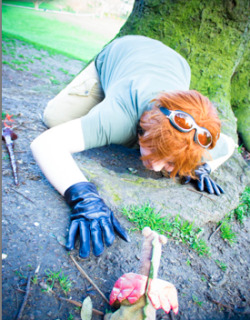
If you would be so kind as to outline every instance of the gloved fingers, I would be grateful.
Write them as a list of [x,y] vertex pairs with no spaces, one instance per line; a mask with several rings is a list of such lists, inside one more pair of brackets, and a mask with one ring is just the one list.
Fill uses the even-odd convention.
[[204,179],[205,185],[208,192],[208,193],[213,194],[214,194],[215,190],[214,192],[213,184],[211,182],[212,179],[208,176],[205,176]]
[[110,298],[110,305],[111,305],[117,300],[121,302],[122,301],[126,299],[132,304],[134,303],[145,293],[147,281],[147,277],[145,276],[133,273],[127,273],[122,276],[116,281],[111,293]]
[[84,219],[82,219],[79,221],[80,237],[80,243],[79,256],[82,258],[86,258],[89,256],[90,252],[90,233],[89,222]]
[[66,244],[66,250],[70,251],[74,249],[75,247],[75,242],[77,234],[79,224],[77,220],[73,220],[71,223],[70,227]]
[[110,305],[111,305],[117,300],[120,302],[127,298],[127,297],[132,291],[134,287],[132,286],[133,279],[131,279],[131,274],[129,273],[127,274],[125,274],[118,279],[115,283],[110,296]]
[[146,290],[147,281],[147,277],[143,275],[135,274],[135,276],[133,280],[132,284],[134,288],[130,294],[128,295],[127,300],[132,304],[136,302],[145,292]]
[[214,190],[214,192],[218,197],[221,193],[221,192],[218,185],[211,179],[210,180],[211,184]]
[[190,176],[183,176],[181,179],[181,184],[184,184],[182,185],[190,183],[191,179],[192,180]]
[[111,221],[114,228],[114,229],[120,237],[124,240],[128,242],[130,242],[130,238],[126,230],[121,226],[119,222],[115,217],[112,211],[111,212]]
[[152,279],[150,283],[148,291],[148,295],[154,308],[158,309],[162,308],[167,314],[172,308],[174,312],[176,315],[178,311],[178,302],[177,291],[173,284],[170,283],[166,281],[159,279]]
[[221,194],[224,194],[225,193],[223,189],[220,185],[217,184],[218,189],[220,190]]
[[112,226],[110,222],[107,218],[104,217],[99,219],[100,226],[101,226],[104,238],[105,243],[108,247],[111,246],[114,241],[115,237],[114,231]]
[[171,309],[171,307],[167,296],[166,295],[162,295],[158,298],[160,298],[161,306],[162,309],[167,313],[169,313]]
[[197,179],[197,184],[198,190],[202,192],[203,190],[204,192],[204,179],[202,176],[198,181]]
[[103,253],[104,249],[104,246],[102,236],[102,231],[98,222],[96,219],[95,219],[90,222],[91,240],[92,238],[93,253],[95,256],[99,256]]
[[[164,311],[168,313],[170,310],[171,308],[176,315],[178,312],[178,300],[177,291],[175,287],[171,284],[170,285],[172,286],[165,288],[164,293],[162,297],[160,297],[162,303],[162,307]],[[169,309],[168,311],[168,307],[169,305]]]

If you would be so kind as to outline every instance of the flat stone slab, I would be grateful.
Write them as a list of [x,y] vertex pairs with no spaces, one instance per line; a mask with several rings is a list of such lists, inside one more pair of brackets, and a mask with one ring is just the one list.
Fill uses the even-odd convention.
[[160,211],[162,216],[174,216],[178,215],[189,222],[194,222],[197,226],[201,226],[210,222],[219,222],[224,216],[238,205],[240,195],[249,181],[249,170],[248,166],[239,153],[235,151],[234,155],[222,166],[212,174],[213,179],[225,189],[225,194],[221,196],[211,195],[205,192],[202,193],[197,191],[194,184],[182,185],[179,178],[174,181],[161,175],[161,173],[155,173],[144,168],[140,159],[140,155],[139,150],[132,150],[121,146],[111,145],[111,146],[82,152],[82,153],[75,156],[76,161],[89,180],[97,185],[102,196],[109,204],[115,207],[121,207],[131,205],[142,205],[148,202],[158,211]]

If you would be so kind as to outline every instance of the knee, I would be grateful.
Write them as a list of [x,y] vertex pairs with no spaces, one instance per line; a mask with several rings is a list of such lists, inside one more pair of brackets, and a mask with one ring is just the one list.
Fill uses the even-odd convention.
[[49,128],[56,126],[58,124],[59,124],[57,120],[58,115],[56,113],[55,103],[54,99],[53,99],[49,101],[43,113],[43,121],[45,125]]

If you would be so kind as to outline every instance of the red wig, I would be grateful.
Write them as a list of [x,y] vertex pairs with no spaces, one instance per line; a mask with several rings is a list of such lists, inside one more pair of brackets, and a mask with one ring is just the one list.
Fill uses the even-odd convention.
[[151,110],[144,112],[140,120],[140,126],[145,133],[139,137],[140,146],[152,150],[151,154],[140,159],[144,160],[159,161],[163,160],[173,163],[174,168],[169,177],[174,178],[178,174],[181,176],[191,176],[195,179],[194,170],[197,166],[202,164],[202,157],[210,158],[207,151],[194,141],[195,129],[187,133],[183,133],[174,128],[167,117],[159,110],[159,106],[165,107],[169,110],[181,110],[191,115],[199,126],[203,127],[209,130],[212,136],[212,143],[209,149],[213,149],[220,135],[220,131],[221,123],[219,119],[215,108],[207,97],[194,90],[188,91],[182,91],[167,93],[162,93],[159,97],[154,100],[155,104]]

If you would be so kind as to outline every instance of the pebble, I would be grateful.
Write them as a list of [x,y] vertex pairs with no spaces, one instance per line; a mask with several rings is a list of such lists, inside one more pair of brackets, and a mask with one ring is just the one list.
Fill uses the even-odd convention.
[[8,225],[9,224],[7,220],[2,220],[2,225]]
[[3,253],[2,254],[2,260],[6,259],[7,258],[7,254]]
[[36,222],[33,224],[37,227],[40,225],[38,224],[40,223]]

